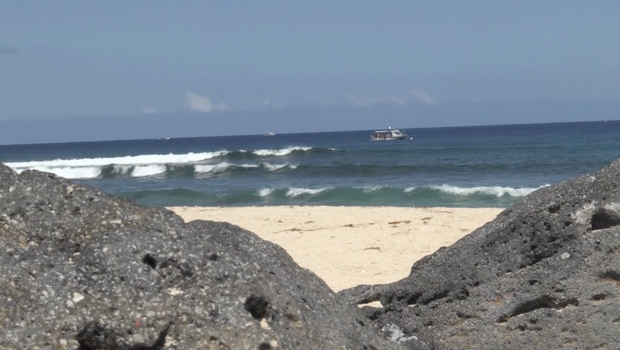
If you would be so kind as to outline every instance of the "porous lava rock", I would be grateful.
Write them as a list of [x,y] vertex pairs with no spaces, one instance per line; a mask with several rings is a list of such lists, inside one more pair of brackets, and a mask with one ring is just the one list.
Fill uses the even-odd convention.
[[394,283],[383,285],[363,285],[339,292],[339,297],[356,305],[380,300],[382,307],[365,306],[362,310],[371,322],[387,336],[406,343],[410,336],[425,340],[438,349],[619,349],[620,343],[620,161],[616,161],[600,171],[537,190],[501,213],[495,220],[474,231],[451,246],[440,250],[414,264],[408,277]]
[[0,349],[78,349],[82,350],[193,349],[400,349],[402,345],[383,339],[355,307],[340,301],[324,282],[312,273],[298,266],[282,248],[261,239],[252,233],[227,223],[196,221],[187,223],[167,209],[138,206],[131,201],[106,194],[98,189],[76,184],[52,174],[34,171],[17,173],[0,163]]

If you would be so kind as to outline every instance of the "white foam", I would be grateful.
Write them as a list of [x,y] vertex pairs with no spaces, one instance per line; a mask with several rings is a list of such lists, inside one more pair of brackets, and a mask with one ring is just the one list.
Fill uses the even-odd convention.
[[71,179],[80,178],[94,178],[100,176],[104,166],[114,165],[114,172],[120,174],[128,174],[133,167],[134,169],[131,175],[136,177],[155,175],[165,171],[164,164],[178,164],[199,162],[228,154],[229,152],[225,150],[220,151],[195,153],[191,152],[186,154],[158,154],[115,157],[89,158],[73,159],[60,159],[39,161],[19,162],[6,163],[6,165],[12,168],[19,173],[25,170],[37,170],[50,172],[63,177]]
[[130,165],[115,165],[113,169],[113,172],[117,174],[129,174],[131,171],[133,167]]
[[166,167],[163,165],[146,165],[142,166],[135,166],[131,174],[132,177],[144,177],[156,175],[167,172],[166,171]]
[[500,197],[507,195],[514,197],[523,197],[533,192],[538,189],[550,185],[546,185],[536,188],[518,188],[495,186],[490,186],[468,187],[468,188],[453,186],[444,184],[439,186],[430,186],[430,188],[446,193],[464,196],[476,194],[482,194],[493,195],[499,198]]
[[6,163],[6,165],[12,168],[29,169],[33,169],[36,167],[78,167],[116,165],[142,165],[165,164],[179,164],[197,162],[206,160],[225,155],[230,152],[223,150],[222,151],[195,153],[191,152],[186,154],[160,154],[114,157],[92,158],[70,159],[61,159],[41,161],[20,162]]
[[271,171],[275,171],[280,169],[287,168],[295,169],[297,166],[298,165],[284,164],[278,164],[262,163],[262,165],[266,170]]
[[231,167],[231,164],[230,164],[226,162],[221,163],[209,165],[195,165],[194,168],[195,172],[200,173],[215,173],[222,172]]
[[365,193],[369,193],[374,192],[380,190],[386,186],[369,186],[367,187],[363,187],[363,192]]
[[257,191],[259,192],[259,196],[264,197],[268,196],[275,191],[273,190],[275,189],[268,188],[264,188]]
[[286,194],[286,195],[290,197],[294,197],[306,194],[314,195],[324,191],[328,189],[328,188],[315,189],[299,188],[289,188]]
[[[53,173],[59,176],[69,179],[82,179],[95,178],[101,175],[101,168],[97,167],[57,167],[35,166],[37,167],[29,168],[29,170],[35,170],[45,172]],[[18,173],[28,169],[20,168],[22,169],[17,169]]]
[[288,147],[290,148],[276,149],[265,149],[255,150],[253,153],[259,156],[283,156],[288,155],[295,151],[307,151],[312,149],[312,147]]
[[257,168],[261,165],[253,164],[241,164],[236,166],[239,166],[237,167],[246,168]]
[[409,193],[414,191],[418,188],[416,187],[407,187],[409,188],[405,188],[404,191],[405,193]]

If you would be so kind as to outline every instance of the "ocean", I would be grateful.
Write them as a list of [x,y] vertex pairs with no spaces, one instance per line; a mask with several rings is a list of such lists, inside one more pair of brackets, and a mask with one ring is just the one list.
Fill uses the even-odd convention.
[[0,146],[0,160],[18,172],[30,169],[51,172],[77,183],[98,187],[108,193],[129,198],[146,206],[260,206],[293,205],[433,207],[507,207],[535,190],[584,174],[597,171],[620,156],[620,121],[433,128],[400,128],[409,135],[405,140],[374,142],[368,141],[373,130],[334,132],[192,138],[180,138],[71,143],[8,145]]

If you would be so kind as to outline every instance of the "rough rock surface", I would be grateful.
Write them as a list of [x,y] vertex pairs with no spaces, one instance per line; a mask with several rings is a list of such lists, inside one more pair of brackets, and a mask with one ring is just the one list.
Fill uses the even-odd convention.
[[400,349],[401,345],[383,339],[356,308],[339,300],[323,281],[310,272],[301,268],[278,246],[262,240],[252,233],[226,223],[199,221],[185,224],[180,217],[165,209],[139,206],[128,200],[113,197],[93,188],[77,185],[51,174],[29,171],[18,174],[0,163],[0,349],[72,349],[89,350],[164,349]]
[[620,161],[616,161],[603,170],[536,191],[500,214],[496,219],[455,243],[414,264],[408,277],[392,284],[356,287],[340,292],[340,297],[355,305],[380,300],[382,308],[363,307],[363,311],[386,335],[405,342],[411,336],[432,342],[437,349],[620,349]]

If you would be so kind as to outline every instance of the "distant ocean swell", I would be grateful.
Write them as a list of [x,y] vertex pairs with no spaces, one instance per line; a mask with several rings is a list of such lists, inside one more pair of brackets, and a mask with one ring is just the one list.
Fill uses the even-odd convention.
[[275,137],[255,135],[20,145],[0,145],[0,160],[18,172],[33,169],[54,173],[77,183],[97,187],[110,194],[129,197],[144,205],[247,206],[296,205],[344,205],[417,207],[508,207],[539,188],[598,170],[620,156],[620,121],[601,122],[411,129],[413,139],[400,142],[368,142],[369,130],[319,133],[279,134]]
[[341,205],[374,206],[393,205],[409,207],[420,206],[473,207],[506,207],[539,188],[518,188],[491,186],[487,187],[461,187],[446,185],[432,185],[419,187],[397,188],[386,186],[364,187],[341,187],[307,188],[286,187],[280,188],[264,188],[248,190],[238,190],[227,193],[205,193],[198,191],[183,189],[134,191],[120,194],[126,197],[151,205],[215,206],[289,205]]
[[[496,174],[511,173],[517,168],[524,173],[539,171],[549,168],[550,173],[554,165],[530,163],[519,164],[485,163],[455,165],[443,164],[439,161],[434,164],[415,164],[393,165],[354,163],[343,161],[337,164],[303,164],[294,158],[277,155],[278,150],[270,150],[270,156],[256,156],[243,159],[231,160],[230,154],[236,154],[233,158],[239,158],[239,151],[229,153],[225,151],[200,154],[170,155],[151,155],[111,158],[35,161],[6,164],[18,172],[26,170],[35,170],[53,173],[69,179],[104,179],[149,177],[168,178],[201,178],[216,175],[227,174],[231,176],[253,176],[277,172],[295,172],[295,176],[305,176],[326,175],[339,177],[372,176],[376,174],[396,176],[425,176],[430,177],[434,174],[481,174],[492,172]],[[251,152],[265,152],[265,150]]]
[[493,171],[497,174],[504,172],[509,173],[514,167],[497,164],[482,164],[453,166],[447,165],[391,165],[387,166],[372,164],[357,164],[345,163],[327,166],[319,165],[308,165],[292,163],[263,162],[249,163],[231,163],[227,161],[192,164],[188,163],[150,164],[125,164],[79,165],[72,166],[51,162],[41,162],[16,166],[9,163],[16,171],[33,170],[48,172],[70,179],[118,178],[127,177],[159,177],[168,178],[193,177],[197,178],[224,173],[238,176],[263,174],[280,171],[296,171],[299,176],[318,174],[334,176],[348,176],[382,174],[386,175],[403,176],[439,173],[444,174],[473,174]]
[[26,170],[36,170],[54,173],[60,176],[71,179],[107,178],[126,177],[143,177],[163,175],[174,177],[201,174],[229,172],[243,172],[251,169],[269,172],[286,168],[291,169],[297,168],[297,164],[263,161],[268,159],[288,158],[292,155],[300,153],[322,153],[339,151],[335,149],[303,147],[291,147],[279,149],[262,149],[251,151],[240,150],[236,151],[225,151],[179,154],[159,154],[101,158],[65,159],[5,163],[18,172]]

